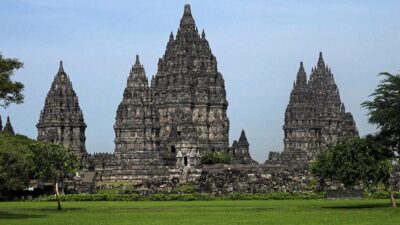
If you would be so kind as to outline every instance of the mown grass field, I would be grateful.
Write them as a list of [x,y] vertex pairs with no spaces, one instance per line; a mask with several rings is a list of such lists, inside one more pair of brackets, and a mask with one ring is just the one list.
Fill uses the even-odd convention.
[[156,201],[124,202],[111,201],[105,202],[63,202],[64,209],[60,212],[56,210],[56,202],[0,202],[0,225],[13,224],[55,224],[59,225],[66,224],[92,224],[96,225],[109,224],[117,225],[122,224],[171,224],[175,225],[184,224],[219,224],[294,224],[298,225],[303,224],[339,224],[366,225],[371,224],[382,225],[387,224],[400,225],[400,209],[391,209],[388,200],[271,200],[267,201],[251,200],[240,201],[226,200],[217,200],[215,201],[193,201],[187,202],[179,201],[154,202]]

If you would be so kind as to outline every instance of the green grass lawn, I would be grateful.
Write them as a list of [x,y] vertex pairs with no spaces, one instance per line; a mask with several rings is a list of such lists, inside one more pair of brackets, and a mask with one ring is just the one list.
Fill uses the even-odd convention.
[[400,225],[400,209],[394,209],[390,208],[389,200],[275,200],[263,201],[255,200],[243,201],[219,200],[217,201],[203,201],[181,202],[172,201],[162,202],[147,201],[133,202],[62,202],[64,209],[60,212],[56,210],[56,202],[0,202],[0,225],[13,224],[55,224],[59,225],[66,224],[93,224],[97,225],[106,224],[171,224],[175,225],[184,224],[190,225],[197,224],[297,224],[341,224],[364,225],[371,224],[382,225],[387,224]]

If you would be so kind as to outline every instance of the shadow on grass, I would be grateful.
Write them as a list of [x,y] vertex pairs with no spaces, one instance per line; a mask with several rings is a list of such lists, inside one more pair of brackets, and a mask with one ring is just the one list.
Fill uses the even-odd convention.
[[194,210],[198,211],[199,210],[203,212],[213,212],[230,210],[245,211],[253,212],[256,211],[260,212],[265,211],[270,211],[275,209],[276,208],[266,207],[257,207],[247,206],[249,207],[244,206],[240,207],[224,206],[171,206],[167,206],[163,207],[125,207],[119,208],[120,210],[131,211],[143,212],[150,211],[164,212],[165,211],[189,211]]
[[12,213],[0,211],[0,219],[21,219],[38,218],[42,218],[48,216],[46,215],[38,215],[26,214],[22,214]]
[[391,208],[391,207],[389,203],[378,203],[376,204],[368,204],[356,205],[338,206],[327,206],[321,208],[330,209],[362,209],[379,208]]
[[81,208],[63,208],[62,210],[58,210],[57,207],[53,207],[49,208],[44,208],[30,209],[33,210],[41,211],[54,212],[61,212],[59,213],[74,211],[79,211],[83,209]]

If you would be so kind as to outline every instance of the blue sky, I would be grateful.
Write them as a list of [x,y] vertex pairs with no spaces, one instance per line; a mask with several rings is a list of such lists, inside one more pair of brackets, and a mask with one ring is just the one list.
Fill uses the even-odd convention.
[[89,152],[114,152],[114,135],[113,126],[117,107],[121,99],[130,67],[138,53],[149,77],[155,74],[158,59],[163,55],[170,31],[176,32],[185,2],[191,4],[192,12],[199,30],[204,28],[214,54],[217,58],[219,71],[224,75],[229,103],[228,114],[230,121],[230,142],[238,137],[242,128],[246,130],[252,157],[261,162],[265,160],[269,150],[282,150],[284,113],[300,61],[303,61],[308,75],[317,61],[319,51],[323,52],[325,61],[331,68],[347,110],[353,114],[361,135],[374,132],[376,127],[368,124],[365,110],[360,107],[360,103],[366,100],[379,81],[378,73],[384,71],[398,74],[400,67],[400,1],[214,1],[210,0],[186,1],[93,1],[75,0],[65,1],[1,0],[0,5],[0,19],[1,23],[0,50],[5,57],[16,57],[25,63],[25,68],[16,72],[15,79],[25,84],[25,103],[0,110],[2,117],[10,115],[16,132],[36,138],[37,132],[35,127],[46,96],[58,68],[58,61],[63,59],[65,71],[70,75],[88,126],[86,132],[87,140],[86,144]]

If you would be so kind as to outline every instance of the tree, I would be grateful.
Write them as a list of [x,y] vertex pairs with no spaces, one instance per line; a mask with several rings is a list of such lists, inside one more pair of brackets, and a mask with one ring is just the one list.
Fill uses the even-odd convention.
[[328,179],[333,179],[335,171],[335,169],[333,166],[333,155],[332,151],[324,151],[317,155],[317,159],[316,160],[312,162],[312,167],[311,165],[312,172],[315,176],[319,178],[319,190],[323,190],[325,186],[325,181]]
[[369,122],[378,126],[377,136],[379,139],[379,141],[391,148],[391,150],[397,153],[397,156],[399,156],[400,138],[400,74],[380,73],[380,76],[384,76],[384,80],[381,80],[374,92],[370,96],[374,98],[370,101],[363,102],[361,106],[369,110]]
[[347,187],[363,184],[364,186],[369,188],[376,187],[383,184],[384,188],[389,194],[392,206],[392,207],[396,207],[396,203],[394,198],[392,180],[391,181],[392,167],[394,156],[393,152],[386,146],[377,140],[377,138],[369,134],[366,138],[354,138],[338,144],[319,154],[314,162],[312,162],[311,171],[318,179],[336,181],[342,183]]
[[0,52],[0,107],[6,108],[8,106],[12,103],[19,104],[23,102],[24,97],[22,93],[24,86],[22,83],[13,81],[11,79],[12,74],[13,76],[14,71],[19,69],[23,67],[23,63],[17,59],[9,58],[4,58]]
[[78,166],[78,160],[73,151],[69,148],[53,143],[47,143],[33,140],[21,135],[11,135],[0,131],[0,193],[11,195],[14,191],[19,191],[27,187],[32,180],[36,180],[44,182],[50,182],[53,184],[54,190],[58,204],[58,209],[61,209],[61,204],[58,191],[58,184],[66,179],[73,177]]
[[32,152],[31,152],[29,147],[34,141],[24,136],[18,135],[11,135],[6,133],[0,132],[0,193],[10,195],[15,191],[19,191],[28,186],[33,174],[34,165]]
[[58,205],[58,210],[61,210],[61,202],[59,196],[59,182],[63,182],[64,180],[69,178],[72,179],[78,167],[78,160],[74,153],[71,149],[57,144],[51,143],[38,142],[32,145],[32,150],[34,157],[34,162],[36,166],[36,173],[34,177],[36,179],[45,182],[50,182],[53,184],[54,190]]

